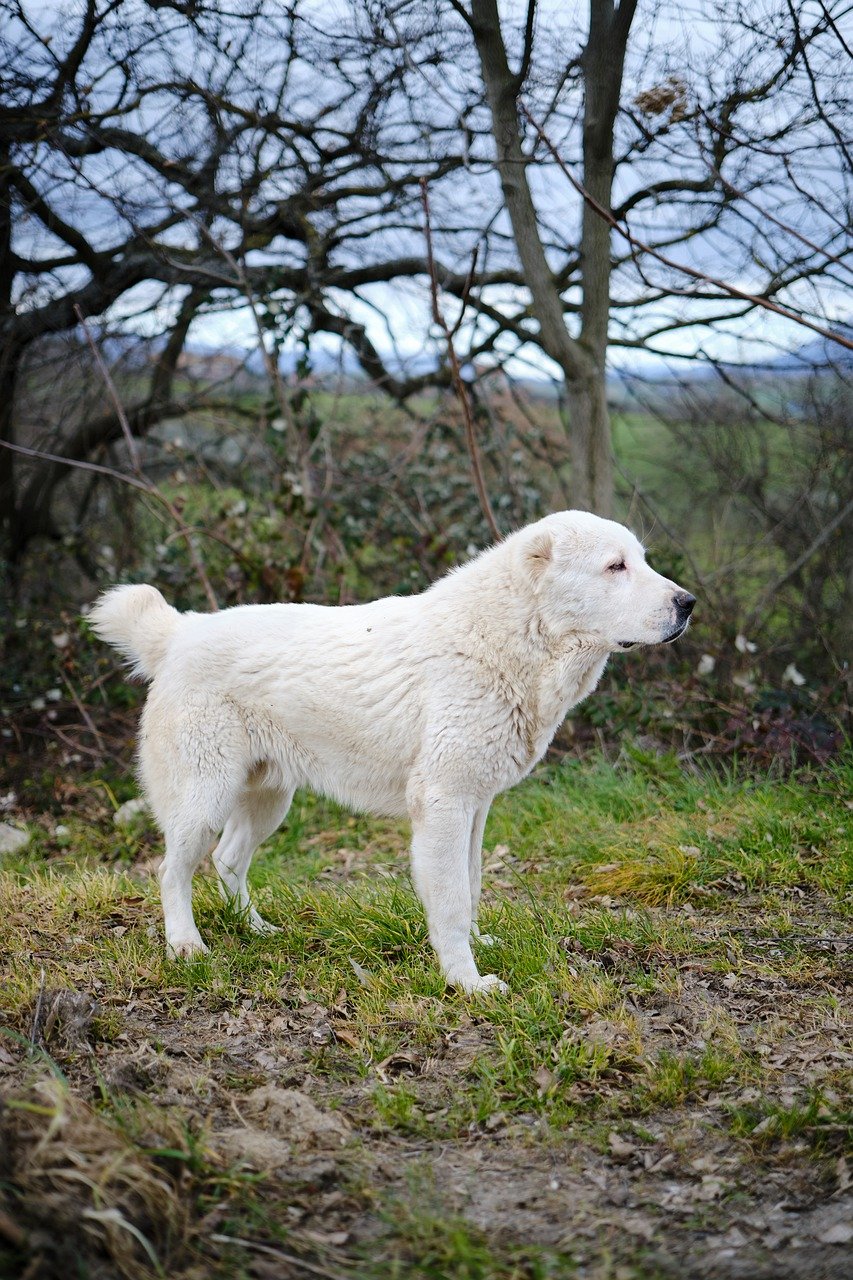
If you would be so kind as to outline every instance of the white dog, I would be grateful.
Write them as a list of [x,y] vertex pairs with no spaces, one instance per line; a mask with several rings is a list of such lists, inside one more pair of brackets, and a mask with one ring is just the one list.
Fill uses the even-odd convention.
[[119,586],[102,595],[90,615],[95,631],[132,661],[135,673],[153,682],[142,718],[139,752],[141,779],[167,844],[160,879],[168,950],[177,957],[206,951],[192,913],[192,876],[220,831],[213,858],[222,886],[258,932],[270,928],[250,903],[246,877],[255,849],[282,823],[297,787],[307,787],[358,809],[412,819],[412,877],[426,912],[430,936],[447,981],[468,993],[504,986],[495,975],[479,975],[471,947],[480,895],[482,837],[493,796],[522,779],[542,757],[568,710],[594,690],[612,650],[675,640],[685,631],[695,598],[648,567],[638,539],[625,527],[582,511],[550,515],[514,534],[417,595],[346,607],[288,604],[238,607],[214,614],[178,613],[149,585]]

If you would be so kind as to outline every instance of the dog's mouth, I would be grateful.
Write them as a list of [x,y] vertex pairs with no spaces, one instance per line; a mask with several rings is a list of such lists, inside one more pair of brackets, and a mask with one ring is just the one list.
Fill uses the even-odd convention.
[[670,634],[663,639],[660,643],[668,644],[672,643],[685,633],[689,622],[686,621],[681,624]]
[[[668,644],[672,643],[683,635],[687,628],[689,622],[685,621],[674,629],[671,633],[661,639],[656,643]],[[617,646],[623,650],[630,650],[640,646],[647,642],[639,641],[620,641]]]

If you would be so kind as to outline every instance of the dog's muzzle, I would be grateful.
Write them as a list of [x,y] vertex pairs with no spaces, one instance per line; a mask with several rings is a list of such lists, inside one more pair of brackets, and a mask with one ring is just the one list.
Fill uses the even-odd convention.
[[669,635],[665,637],[662,643],[671,643],[683,635],[687,628],[692,613],[696,603],[696,597],[687,592],[679,592],[674,598],[674,604],[676,616],[676,627]]
[[[683,635],[687,628],[692,613],[696,603],[696,597],[685,591],[680,591],[675,595],[673,602],[676,624],[673,630],[658,642],[666,644],[673,642]],[[618,646],[625,651],[639,646],[643,642],[637,641],[621,641]]]

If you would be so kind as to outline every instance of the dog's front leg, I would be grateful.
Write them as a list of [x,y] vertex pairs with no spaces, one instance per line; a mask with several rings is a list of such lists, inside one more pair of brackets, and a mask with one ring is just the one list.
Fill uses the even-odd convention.
[[448,983],[468,993],[507,988],[495,974],[479,975],[471,948],[472,908],[469,860],[476,808],[470,801],[433,793],[416,799],[412,806],[413,833],[411,854],[413,879],[426,913],[430,938]]
[[492,946],[497,940],[491,935],[481,933],[478,926],[478,912],[481,894],[483,850],[482,846],[485,827],[489,809],[489,803],[479,808],[474,818],[469,853],[469,882],[472,911],[471,934],[481,945]]

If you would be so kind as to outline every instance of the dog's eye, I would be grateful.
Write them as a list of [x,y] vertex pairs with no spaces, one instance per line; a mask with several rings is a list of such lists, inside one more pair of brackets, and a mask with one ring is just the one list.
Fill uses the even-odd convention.
[[624,559],[609,565],[606,572],[615,573],[626,571],[627,567]]

